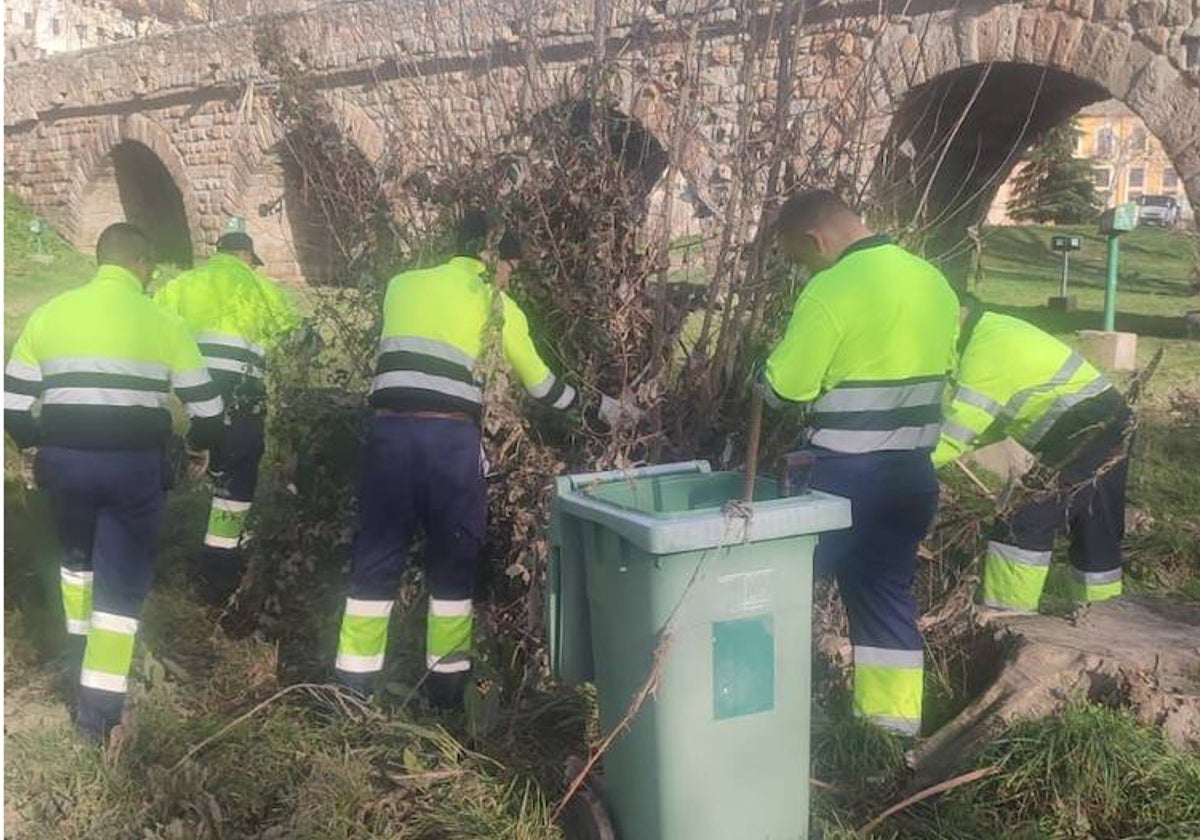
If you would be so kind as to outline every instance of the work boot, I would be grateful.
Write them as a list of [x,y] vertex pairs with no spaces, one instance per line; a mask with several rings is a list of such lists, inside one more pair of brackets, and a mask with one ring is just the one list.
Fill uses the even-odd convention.
[[206,546],[200,549],[193,562],[193,577],[196,583],[197,592],[203,602],[210,607],[219,608],[224,606],[240,585],[245,563],[239,551],[230,551],[210,548]]
[[422,694],[431,707],[442,710],[462,709],[466,687],[470,678],[470,671],[454,673],[443,673],[431,671],[427,673],[421,687]]
[[106,745],[111,731],[120,723],[126,695],[89,688],[81,688],[79,702],[75,717],[75,726],[82,736],[89,740]]
[[335,676],[334,681],[336,685],[352,694],[359,699],[365,702],[370,702],[374,694],[374,684],[377,673],[361,674],[343,671],[335,669]]

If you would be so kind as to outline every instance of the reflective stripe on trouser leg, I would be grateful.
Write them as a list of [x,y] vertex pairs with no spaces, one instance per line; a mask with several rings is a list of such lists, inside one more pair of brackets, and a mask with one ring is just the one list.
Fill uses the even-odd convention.
[[335,668],[348,674],[367,675],[378,673],[382,670],[385,656],[389,621],[394,602],[390,600],[362,600],[348,597],[341,626]]
[[1120,568],[1114,570],[1095,572],[1085,572],[1072,567],[1071,572],[1070,588],[1072,597],[1076,603],[1100,602],[1120,596],[1122,592],[1122,572]]
[[81,686],[115,694],[124,694],[127,689],[127,678],[132,662],[138,623],[136,618],[95,610],[91,616],[87,643],[80,680]]
[[854,659],[854,707],[856,713],[881,727],[907,735],[917,735],[920,729],[923,697],[923,650],[897,650],[857,645],[853,647]]
[[427,668],[438,673],[459,673],[471,669],[472,634],[473,626],[472,603],[471,599],[453,600],[438,599],[430,597],[427,626]]
[[211,503],[210,513],[204,543],[209,547],[223,549],[232,549],[238,546],[242,536],[247,516],[252,502],[227,499],[214,496]]
[[90,570],[74,570],[64,566],[60,570],[62,598],[68,635],[87,636],[89,632],[90,617],[92,609],[94,573]]
[[981,594],[984,605],[997,609],[1036,612],[1049,571],[1051,552],[1025,549],[1010,544],[989,540],[985,562]]

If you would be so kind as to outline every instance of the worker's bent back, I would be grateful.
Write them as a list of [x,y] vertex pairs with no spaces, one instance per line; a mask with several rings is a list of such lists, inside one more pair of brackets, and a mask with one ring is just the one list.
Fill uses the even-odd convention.
[[807,420],[810,444],[830,450],[849,453],[889,450],[930,449],[936,445],[940,427],[942,394],[952,362],[958,310],[957,298],[937,268],[880,237],[872,237],[854,245],[832,267],[815,275],[800,296],[786,336],[767,361],[766,377],[775,395],[783,402],[812,403]]
[[485,332],[493,307],[494,296],[499,294],[503,320],[502,344],[505,358],[529,393],[541,402],[563,410],[575,403],[576,390],[553,375],[533,346],[525,313],[505,294],[497,291],[484,279],[485,264],[470,257],[455,257],[446,263],[432,268],[401,273],[390,282],[385,301],[383,326],[370,399],[372,406],[397,411],[429,411],[462,413],[477,421],[481,415],[483,395],[479,373],[476,369],[481,360]]

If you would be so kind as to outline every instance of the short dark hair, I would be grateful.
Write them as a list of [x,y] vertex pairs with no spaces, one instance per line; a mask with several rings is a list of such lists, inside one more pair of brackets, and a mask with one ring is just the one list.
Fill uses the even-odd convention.
[[96,246],[96,257],[98,265],[114,265],[129,269],[140,263],[152,263],[152,248],[146,234],[137,226],[127,222],[121,222],[110,225],[101,233]]
[[498,257],[503,260],[518,260],[522,257],[523,249],[522,242],[518,233],[510,228],[501,237],[497,246]]
[[795,194],[788,199],[779,210],[774,226],[778,232],[807,232],[832,219],[842,216],[858,217],[857,215],[839,195],[829,189],[814,189]]
[[474,208],[465,211],[457,229],[455,245],[457,254],[461,256],[477,257],[486,246],[488,235],[492,226],[485,211]]

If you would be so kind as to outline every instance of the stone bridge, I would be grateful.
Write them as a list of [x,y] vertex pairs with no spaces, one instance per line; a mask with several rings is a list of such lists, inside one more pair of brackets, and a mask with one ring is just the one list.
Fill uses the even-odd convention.
[[[854,89],[870,100],[870,127],[861,147],[896,158],[886,176],[909,185],[936,223],[957,235],[979,219],[1028,140],[1092,102],[1116,97],[1138,113],[1168,152],[1194,205],[1200,204],[1200,2],[1196,0],[809,0],[798,21],[792,110],[823,109],[850,95],[844,79],[866,80]],[[159,36],[5,68],[5,181],[80,248],[90,249],[101,227],[124,216],[148,229],[164,258],[183,264],[206,254],[231,216],[244,218],[274,276],[293,281],[330,279],[327,235],[288,156],[286,138],[266,103],[275,80],[263,70],[254,50],[263,19],[180,29]],[[269,19],[296,52],[328,107],[329,121],[371,167],[418,171],[449,143],[482,146],[506,126],[502,97],[487,96],[498,85],[519,99],[533,66],[550,81],[541,90],[575,89],[601,44],[614,61],[637,67],[636,78],[662,84],[626,83],[620,107],[659,140],[668,136],[679,97],[669,94],[683,55],[699,55],[697,96],[714,106],[695,126],[685,159],[675,162],[695,206],[720,216],[730,166],[728,137],[744,96],[759,97],[769,109],[772,87],[739,74],[756,29],[773,7],[717,0],[698,14],[676,0],[616,0],[606,38],[596,39],[592,0],[548,0],[521,18],[500,0],[477,4],[360,0]],[[876,177],[874,164],[854,174],[858,182]]]

